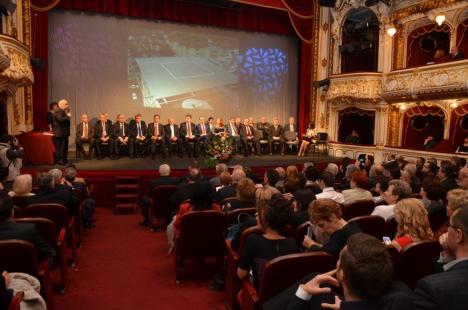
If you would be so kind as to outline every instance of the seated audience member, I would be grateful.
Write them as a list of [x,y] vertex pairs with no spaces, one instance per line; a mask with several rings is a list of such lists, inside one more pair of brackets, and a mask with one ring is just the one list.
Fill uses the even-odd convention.
[[351,158],[347,157],[344,157],[341,162],[340,167],[339,165],[339,170],[335,177],[336,181],[341,183],[345,176],[347,166],[351,164]]
[[299,180],[296,176],[296,178],[292,177],[289,177],[285,179],[283,189],[283,195],[286,197],[294,198],[294,194],[299,188]]
[[292,178],[291,177],[297,178],[299,174],[299,170],[298,170],[297,166],[293,165],[288,165],[286,169],[286,177]]
[[191,211],[198,211],[213,210],[220,211],[220,206],[214,203],[212,199],[212,188],[208,182],[199,182],[193,184],[190,189],[191,189],[191,201],[181,204],[178,213],[174,217],[172,222],[168,225],[167,230],[167,235],[170,248],[170,253],[174,245],[174,239],[178,234],[180,230],[182,221],[181,218],[187,213]]
[[456,181],[457,175],[456,167],[451,164],[447,162],[443,162],[445,163],[442,163],[437,175],[440,178],[441,184],[445,192],[447,192],[458,187],[458,185]]
[[279,178],[279,179],[275,184],[274,186],[281,192],[283,191],[284,181],[284,180],[286,176],[286,172],[284,168],[280,166],[278,167],[277,167],[274,169],[278,172]]
[[220,182],[216,188],[216,191],[226,187],[231,186],[232,182],[232,178],[231,174],[227,171],[225,171],[221,173],[219,177]]
[[191,187],[196,183],[201,182],[201,176],[199,168],[191,168],[189,171],[186,182],[179,182],[174,193],[173,194],[170,199],[170,202],[173,207],[176,208],[182,203],[187,200],[191,199],[192,192]]
[[457,148],[456,153],[468,153],[468,137],[465,137],[464,139],[464,143]]
[[375,195],[373,199],[376,205],[379,204],[385,200],[384,194],[386,190],[387,190],[389,185],[390,177],[388,177],[383,175],[379,175],[374,178],[376,184],[374,189]]
[[129,153],[130,158],[134,159],[134,139],[132,135],[130,127],[125,121],[125,117],[122,113],[117,116],[117,122],[113,126],[112,130],[113,140],[113,151],[114,157],[118,159],[120,152],[120,148],[123,147],[127,148]]
[[417,168],[416,164],[412,163],[407,163],[402,170],[401,174],[400,179],[409,183],[412,189],[413,193],[419,193],[422,185],[420,180],[416,175]]
[[346,135],[345,141],[346,143],[355,144],[359,144],[360,142],[360,137],[356,131],[357,130],[352,130],[351,135],[350,133],[347,137]]
[[303,175],[299,175],[298,180],[298,189],[293,193],[293,197],[297,204],[297,207],[301,210],[307,211],[308,207],[308,206],[312,201],[316,199],[316,197],[314,191],[310,188],[305,186],[306,184],[306,179]]
[[318,169],[313,166],[308,166],[303,173],[306,179],[306,187],[311,189],[315,194],[318,194],[322,192],[322,189],[321,189],[318,181],[320,173]]
[[326,168],[325,171],[328,171],[330,172],[334,175],[335,179],[338,174],[339,170],[339,169],[338,165],[334,163],[329,163]]
[[255,287],[259,289],[263,263],[276,257],[299,252],[299,249],[296,242],[293,238],[286,238],[279,233],[289,222],[292,216],[292,210],[291,203],[280,195],[274,195],[269,203],[258,210],[258,221],[264,233],[263,235],[252,234],[247,239],[244,250],[240,259],[237,274],[240,279],[247,278],[251,269],[253,273],[253,282]]
[[354,164],[349,164],[346,169],[345,176],[344,180],[342,180],[342,184],[339,186],[339,190],[343,191],[349,189],[351,189],[351,179],[353,174],[361,171],[361,170],[358,165]]
[[308,147],[313,141],[312,141],[315,137],[315,130],[313,124],[309,124],[307,129],[303,136],[299,149],[297,156],[300,157],[304,157],[307,151]]
[[455,211],[460,208],[468,206],[468,190],[458,189],[453,189],[447,193],[447,216],[450,218]]
[[134,153],[136,157],[141,157],[145,158],[146,154],[146,151],[149,141],[147,137],[147,127],[146,123],[142,119],[142,114],[137,114],[134,118],[129,127],[131,135],[134,141]]
[[454,61],[461,60],[465,59],[465,55],[464,54],[458,47],[459,46],[455,46],[451,48],[450,53],[450,60]]
[[216,192],[216,199],[214,199],[218,202],[221,202],[225,199],[231,197],[235,197],[236,195],[236,189],[238,184],[240,180],[246,178],[245,172],[241,169],[234,169],[232,173],[232,184],[221,188]]
[[278,182],[279,178],[279,175],[277,171],[273,169],[268,169],[265,173],[263,183],[263,187],[265,187],[269,188],[274,192],[280,194],[280,192],[274,185]]
[[416,161],[416,176],[418,177],[420,181],[424,178],[422,170],[423,170],[424,165],[426,161],[424,157],[418,157]]
[[63,175],[63,174],[62,170],[54,168],[54,169],[49,170],[49,174],[54,178],[55,188],[55,190],[62,192],[64,192],[64,196],[70,196],[72,197],[71,201],[71,205],[66,205],[69,210],[71,210],[72,214],[77,214],[74,212],[77,212],[80,202],[78,197],[74,194],[73,190],[71,187],[64,184]]
[[374,210],[371,215],[377,215],[383,217],[386,221],[394,215],[394,208],[397,202],[403,199],[410,197],[412,193],[411,188],[408,183],[400,180],[390,180],[388,189],[384,193],[384,198],[387,204],[388,205],[382,205],[376,206]]
[[35,224],[31,223],[17,223],[12,221],[13,213],[13,203],[12,198],[4,194],[0,194],[0,240],[17,239],[27,241],[33,244],[37,250],[39,259],[55,258],[56,253],[55,249],[49,244],[42,239],[39,233],[36,229]]
[[[303,279],[307,280],[314,277],[304,284],[300,284],[295,293],[290,290],[284,292],[295,294],[286,299],[278,295],[264,305],[264,309],[279,309],[283,308],[300,310],[313,309],[369,309],[381,310],[385,309],[406,310],[412,309],[412,297],[410,289],[400,283],[392,283],[393,275],[393,267],[392,260],[386,247],[377,239],[367,234],[359,233],[349,237],[345,248],[341,251],[336,270],[323,274],[312,274]],[[286,301],[287,306],[274,306],[270,308],[268,304],[274,303]],[[339,295],[334,288],[342,288],[343,295]],[[290,288],[295,289],[296,285]]]
[[302,171],[300,172],[304,173],[306,169],[310,166],[314,167],[314,162],[310,161],[306,162],[303,163]]
[[468,189],[468,167],[464,167],[459,170],[458,175],[457,183],[460,188],[464,189]]
[[67,208],[69,215],[76,215],[78,205],[77,200],[75,200],[71,188],[60,186],[59,189],[54,181],[54,177],[48,173],[41,173],[37,175],[36,181],[38,190],[35,195],[28,197],[27,201],[28,205],[30,204],[47,203],[51,203],[62,204]]
[[157,147],[159,147],[163,160],[168,156],[168,150],[166,146],[165,139],[166,134],[165,131],[165,127],[160,121],[160,115],[156,113],[153,117],[153,122],[148,124],[147,132],[147,136],[149,140],[151,159],[154,159],[155,157]]
[[433,177],[437,175],[439,168],[437,165],[438,164],[428,160],[423,164],[422,173],[421,181],[422,180],[424,180],[424,178],[429,177]]
[[221,184],[220,180],[220,176],[222,172],[228,171],[228,167],[227,165],[223,163],[220,163],[215,166],[216,176],[209,179],[209,182],[215,187]]
[[255,199],[257,202],[261,200],[265,200],[269,201],[273,195],[277,194],[281,194],[276,190],[278,189],[271,187],[267,187],[263,186],[259,188],[258,187],[255,193]]
[[32,193],[32,176],[29,174],[22,174],[24,175],[17,176],[14,181],[13,184],[12,189],[13,190],[8,193],[11,197],[28,197],[34,195],[34,193]]
[[427,150],[433,149],[437,144],[433,136],[428,136],[424,141],[423,148]]
[[393,246],[401,252],[405,247],[414,242],[432,239],[434,235],[429,222],[428,213],[423,203],[419,200],[415,198],[408,198],[399,201],[396,205],[394,211],[395,219],[398,225],[397,228],[397,232],[395,238],[392,243]]
[[359,227],[353,222],[348,222],[343,219],[342,216],[341,206],[335,201],[331,199],[326,198],[324,199],[320,199],[313,201],[309,209],[310,215],[310,220],[312,224],[318,227],[326,234],[330,235],[329,240],[323,245],[316,242],[308,236],[304,236],[303,246],[310,251],[324,251],[330,253],[336,258],[338,258],[340,252],[346,244],[349,237],[354,234],[360,232]]
[[345,190],[342,192],[344,199],[344,205],[348,205],[358,201],[365,200],[372,200],[372,196],[371,192],[366,189],[368,186],[368,178],[364,172],[355,172],[351,177],[351,189]]
[[253,171],[250,167],[244,167],[243,169],[246,175],[246,177],[250,178],[255,184],[260,184],[262,182],[262,178],[260,177],[256,174]]
[[[76,147],[76,158],[79,160],[81,157],[89,159],[91,158],[92,151],[94,147],[94,134],[92,126],[89,122],[89,118],[87,114],[82,114],[81,118],[81,122],[77,125],[76,130],[76,137],[75,141]],[[89,149],[87,155],[83,146],[84,144],[88,144]]]
[[103,149],[106,144],[109,151],[109,156],[113,159],[113,142],[112,137],[113,133],[112,128],[112,121],[108,120],[105,113],[100,113],[99,117],[99,121],[95,123],[94,130],[94,139],[96,150],[96,154],[98,157],[98,159],[103,159],[104,157]]
[[326,198],[331,199],[337,202],[337,203],[344,204],[344,198],[342,194],[338,192],[336,192],[333,186],[335,182],[335,180],[333,174],[328,171],[325,171],[320,174],[319,179],[319,185],[322,190],[322,192],[318,194],[316,194],[316,198],[318,199],[322,199]]
[[255,206],[255,196],[256,188],[255,184],[251,179],[247,178],[242,178],[238,183],[236,187],[236,192],[235,199],[229,201],[230,205],[229,210],[233,211],[233,210],[245,208],[251,208]]
[[443,272],[438,273],[425,277],[418,281],[415,290],[415,298],[413,304],[414,309],[444,309],[459,310],[466,309],[468,302],[468,295],[465,288],[468,287],[468,208],[464,207],[456,210],[450,218],[448,230],[439,240],[443,249],[438,263],[443,264]]
[[440,214],[440,213],[444,214],[446,211],[446,207],[442,199],[445,195],[445,192],[440,182],[437,178],[425,178],[421,189],[420,194],[422,198],[421,200],[426,208],[429,215],[434,214]]

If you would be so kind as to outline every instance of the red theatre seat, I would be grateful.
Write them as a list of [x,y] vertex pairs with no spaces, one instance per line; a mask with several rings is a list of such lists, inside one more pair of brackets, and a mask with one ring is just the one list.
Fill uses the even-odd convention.
[[176,185],[163,185],[155,188],[152,199],[152,204],[150,210],[150,221],[151,219],[153,229],[157,229],[158,223],[162,222],[165,223],[169,217],[172,212],[176,211],[174,207],[170,204],[170,199],[172,195],[176,189]]
[[363,201],[358,201],[350,204],[346,206],[343,206],[342,210],[343,212],[343,217],[345,220],[349,220],[355,217],[370,215],[373,211],[375,207],[375,204],[373,200],[361,200]]
[[353,218],[349,221],[357,224],[357,225],[361,230],[361,231],[365,233],[373,236],[380,240],[381,240],[384,235],[385,231],[385,223],[386,225],[384,218],[383,218],[379,216],[365,215],[367,216],[361,216]]

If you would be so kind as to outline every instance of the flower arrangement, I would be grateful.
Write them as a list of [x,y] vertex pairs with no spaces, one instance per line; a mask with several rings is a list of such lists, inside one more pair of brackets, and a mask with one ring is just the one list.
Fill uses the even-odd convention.
[[232,138],[224,136],[214,136],[211,142],[208,146],[207,151],[208,157],[206,161],[207,166],[212,167],[221,162],[227,162],[232,156],[234,149],[233,142]]

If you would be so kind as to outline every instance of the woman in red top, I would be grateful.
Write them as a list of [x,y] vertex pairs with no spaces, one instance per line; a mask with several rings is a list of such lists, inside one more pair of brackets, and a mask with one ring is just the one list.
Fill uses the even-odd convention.
[[398,224],[396,237],[391,244],[400,251],[413,242],[424,240],[428,240],[433,238],[433,232],[430,227],[427,210],[424,205],[419,199],[413,198],[407,198],[398,202],[395,207],[395,219]]

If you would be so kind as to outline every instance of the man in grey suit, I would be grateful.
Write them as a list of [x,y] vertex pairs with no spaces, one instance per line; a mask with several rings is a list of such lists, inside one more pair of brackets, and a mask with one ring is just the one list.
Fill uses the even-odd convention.
[[414,308],[419,309],[445,309],[458,310],[467,309],[468,301],[468,207],[464,206],[455,211],[450,219],[447,233],[443,234],[439,240],[444,251],[440,255],[439,263],[444,263],[443,268],[444,272],[439,273],[428,276],[420,280],[415,289],[415,295]]
[[[91,158],[92,150],[94,146],[93,132],[93,128],[89,122],[89,118],[87,114],[82,114],[81,118],[82,122],[77,125],[76,134],[76,138],[75,142],[76,146],[76,158],[79,160],[82,154],[84,158]],[[88,156],[83,147],[84,144],[88,144],[89,148]]]

